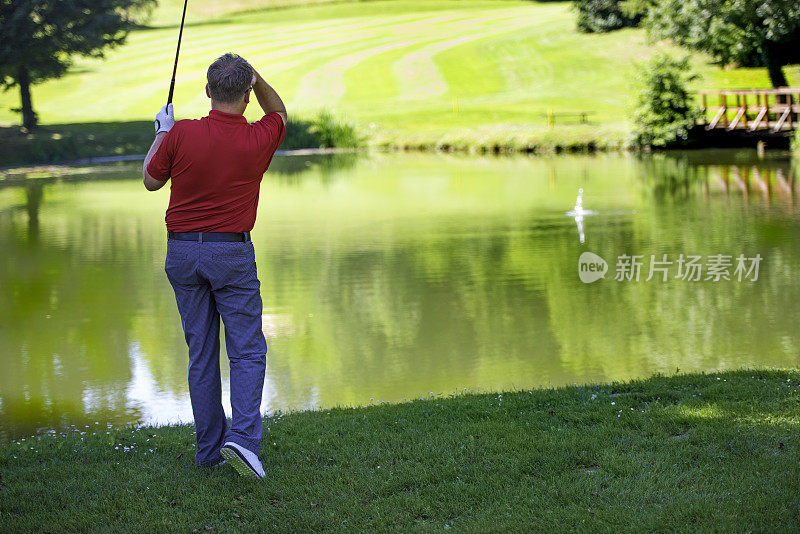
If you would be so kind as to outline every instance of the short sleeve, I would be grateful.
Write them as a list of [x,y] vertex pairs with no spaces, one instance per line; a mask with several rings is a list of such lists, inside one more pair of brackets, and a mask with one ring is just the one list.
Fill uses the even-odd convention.
[[172,165],[175,155],[178,136],[176,132],[176,128],[174,126],[166,135],[147,167],[147,172],[155,179],[161,181],[166,181],[170,178]]
[[281,116],[276,112],[270,112],[262,117],[259,121],[254,124],[265,133],[266,147],[270,155],[281,145],[285,137],[285,125]]

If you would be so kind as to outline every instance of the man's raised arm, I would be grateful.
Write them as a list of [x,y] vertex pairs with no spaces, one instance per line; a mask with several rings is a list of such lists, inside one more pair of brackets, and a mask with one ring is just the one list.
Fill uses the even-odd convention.
[[276,112],[281,116],[285,125],[287,121],[287,112],[284,104],[280,97],[270,85],[266,83],[257,71],[253,68],[254,78],[253,90],[259,103],[265,114]]
[[166,135],[166,133],[158,133],[145,158],[143,165],[143,179],[146,190],[153,191],[160,189],[166,182],[155,179],[148,172],[147,168],[153,156],[160,146],[163,139]]
[[143,179],[145,188],[150,191],[155,191],[161,188],[167,182],[154,178],[148,171],[148,166],[161,145],[163,140],[174,124],[174,113],[172,103],[162,107],[156,117],[155,126],[156,137],[153,142],[147,154],[143,163]]

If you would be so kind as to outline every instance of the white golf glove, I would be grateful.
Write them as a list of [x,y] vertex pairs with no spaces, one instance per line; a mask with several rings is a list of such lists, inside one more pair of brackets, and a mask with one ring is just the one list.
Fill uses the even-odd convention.
[[175,122],[173,109],[173,105],[171,103],[162,107],[156,117],[154,125],[155,125],[155,133],[167,132],[171,130]]

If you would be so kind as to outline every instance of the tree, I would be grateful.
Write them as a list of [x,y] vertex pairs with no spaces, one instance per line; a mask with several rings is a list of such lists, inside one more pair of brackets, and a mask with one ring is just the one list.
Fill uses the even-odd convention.
[[800,0],[655,0],[649,8],[646,23],[652,37],[671,39],[681,45],[707,53],[722,63],[753,67],[767,67],[774,88],[788,85],[782,66],[800,61]]
[[656,55],[646,64],[641,66],[637,71],[639,89],[637,106],[633,115],[634,133],[634,143],[639,146],[663,146],[679,145],[688,141],[690,131],[700,114],[686,86],[698,77],[691,73],[688,58],[676,59],[662,53]]
[[124,42],[129,32],[155,4],[155,0],[0,0],[0,86],[5,90],[18,86],[20,90],[21,108],[24,128],[33,129],[37,124],[37,116],[33,109],[31,97],[31,86],[48,79],[62,76],[71,65],[74,55],[102,58],[106,48],[118,46]]
[[623,10],[625,2],[621,0],[575,0],[573,7],[577,12],[577,29],[584,33],[597,33],[608,32],[625,27],[638,26],[642,18],[640,13],[633,13],[629,14]]

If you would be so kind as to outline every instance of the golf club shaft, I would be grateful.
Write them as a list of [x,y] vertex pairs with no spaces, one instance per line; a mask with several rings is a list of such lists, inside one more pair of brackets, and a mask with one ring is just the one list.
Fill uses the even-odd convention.
[[184,1],[183,11],[180,28],[178,41],[174,65],[170,86],[167,104],[172,103],[175,84],[176,75],[182,35],[184,24],[188,0]]

